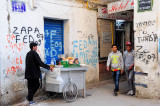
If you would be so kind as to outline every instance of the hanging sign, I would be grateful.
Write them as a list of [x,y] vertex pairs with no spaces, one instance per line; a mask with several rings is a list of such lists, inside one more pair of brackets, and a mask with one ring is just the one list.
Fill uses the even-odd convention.
[[153,0],[138,0],[138,12],[141,12],[148,11],[152,10],[153,2]]

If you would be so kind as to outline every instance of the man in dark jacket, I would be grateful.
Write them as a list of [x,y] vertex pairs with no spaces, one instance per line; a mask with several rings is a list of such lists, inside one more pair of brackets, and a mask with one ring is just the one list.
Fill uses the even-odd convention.
[[49,68],[52,72],[52,67],[51,67],[48,65],[43,63],[40,58],[37,52],[36,53],[37,49],[37,44],[35,43],[30,43],[30,48],[31,50],[27,53],[26,58],[26,64],[25,75],[25,79],[27,79],[28,83],[28,96],[26,98],[30,103],[30,104],[34,103],[33,98],[34,95],[38,89],[40,85],[39,80],[41,75],[40,66],[49,70]]

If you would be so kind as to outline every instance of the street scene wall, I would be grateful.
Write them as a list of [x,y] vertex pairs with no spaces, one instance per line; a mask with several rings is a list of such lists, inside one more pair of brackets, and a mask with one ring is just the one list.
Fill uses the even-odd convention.
[[98,48],[97,25],[97,20],[96,11],[87,10],[86,8],[83,8],[82,4],[72,3],[65,1],[59,1],[55,0],[51,1],[45,0],[50,2],[39,1],[37,8],[32,8],[32,6],[28,0],[23,0],[19,1],[22,7],[24,7],[19,10],[13,9],[15,4],[11,1],[7,1],[3,0],[3,6],[1,6],[0,11],[4,14],[1,14],[2,22],[0,32],[1,40],[0,38],[1,44],[1,50],[0,52],[1,60],[0,60],[2,64],[0,65],[1,73],[1,91],[3,104],[12,103],[18,101],[23,100],[27,92],[26,84],[26,80],[24,80],[25,64],[25,58],[26,54],[29,50],[29,44],[32,40],[38,43],[38,52],[42,60],[44,61],[45,52],[44,47],[44,18],[56,19],[60,20],[64,20],[64,44],[66,44],[64,47],[64,53],[69,53],[74,55],[74,56],[79,58],[82,64],[87,64],[90,68],[86,76],[86,80],[87,84],[95,82],[98,82],[99,78],[98,54]]
[[135,40],[135,71],[142,74],[137,74],[135,75],[136,93],[137,97],[148,98],[159,98],[160,96],[160,92],[159,90],[160,86],[160,82],[159,71],[160,73],[158,62],[158,48],[159,26],[159,18],[158,16],[159,12],[158,7],[159,1],[155,0],[153,0],[153,6],[151,10],[147,11],[138,11],[138,4],[137,0],[135,0],[134,15],[134,22]]
[[[7,7],[7,2],[4,0],[2,0],[0,4],[0,7],[4,7],[2,8],[0,8],[0,13],[3,14],[0,18],[0,23],[4,23],[2,24],[0,24],[0,35],[4,35],[7,35],[8,33],[8,24],[5,23],[9,23],[7,21],[7,14],[8,16]],[[3,73],[2,66],[3,66],[2,62],[4,61],[4,58],[1,57],[5,55],[1,55],[5,52],[2,50],[2,45],[3,43],[0,43],[0,48],[1,46],[0,51],[0,99],[2,96],[1,90],[2,88],[2,84],[3,80],[2,82],[2,76],[1,76]],[[0,42],[2,42],[2,39],[1,39],[0,40]],[[1,36],[1,38],[2,38],[3,37]],[[1,103],[1,98],[0,101]]]

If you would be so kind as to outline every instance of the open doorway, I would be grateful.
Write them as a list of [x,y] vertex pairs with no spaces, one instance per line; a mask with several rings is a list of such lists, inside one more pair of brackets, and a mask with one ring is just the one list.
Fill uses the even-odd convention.
[[116,35],[115,44],[117,45],[118,49],[121,53],[123,53],[125,49],[125,31],[116,31]]
[[116,20],[116,25],[115,38],[115,43],[117,46],[119,51],[122,53],[125,51],[125,41],[126,43],[125,38],[125,21],[123,20]]

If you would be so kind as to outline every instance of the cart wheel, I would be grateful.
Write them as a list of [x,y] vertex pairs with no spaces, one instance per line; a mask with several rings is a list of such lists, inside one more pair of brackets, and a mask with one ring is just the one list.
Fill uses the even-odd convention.
[[54,92],[47,91],[46,93],[47,97],[52,99],[56,97],[58,95],[56,94],[58,93]]
[[66,84],[63,89],[63,95],[64,99],[68,102],[72,102],[76,100],[78,94],[78,90],[76,84],[72,83],[68,83],[70,84]]

